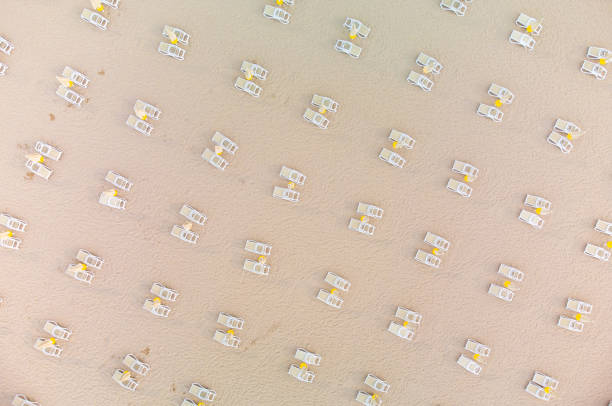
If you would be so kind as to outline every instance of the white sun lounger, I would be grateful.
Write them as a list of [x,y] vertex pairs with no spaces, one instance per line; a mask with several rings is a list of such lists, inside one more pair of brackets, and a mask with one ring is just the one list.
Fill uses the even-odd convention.
[[488,90],[488,94],[493,97],[497,98],[503,102],[501,103],[507,104],[511,104],[514,99],[514,95],[511,91],[506,88],[496,84],[492,83]]
[[406,134],[394,129],[392,129],[388,138],[393,141],[397,142],[397,147],[402,148],[413,149],[416,141],[413,138]]
[[270,271],[270,265],[262,263],[249,259],[245,259],[243,266],[243,270],[259,275],[267,276]]
[[527,385],[525,389],[526,392],[537,398],[541,400],[549,401],[551,398],[551,393],[547,393],[544,389],[544,388],[540,386],[535,383],[530,381]]
[[112,171],[108,171],[105,177],[105,180],[120,189],[126,191],[130,191],[133,184],[126,178]]
[[188,45],[190,37],[190,35],[181,29],[167,25],[166,24],[162,30],[162,36],[165,38],[169,38],[168,34],[167,34],[166,30],[173,32],[176,36],[177,39],[181,44]]
[[154,127],[145,121],[140,119],[134,115],[130,114],[126,122],[127,125],[132,128],[146,136],[150,136],[152,131]]
[[73,82],[80,87],[87,88],[90,81],[88,77],[80,72],[75,70],[69,66],[65,66],[65,67],[62,73],[63,76]]
[[471,196],[472,192],[472,188],[466,184],[462,182],[460,182],[452,178],[450,178],[447,184],[447,189],[457,193],[462,196],[465,197],[469,198]]
[[503,112],[497,108],[493,106],[485,105],[487,104],[480,103],[476,113],[481,116],[486,117],[496,122],[501,122],[503,118]]
[[307,350],[302,348],[298,348],[295,353],[294,358],[304,362],[309,365],[319,366],[321,361],[321,357],[319,354],[313,353]]
[[612,222],[608,222],[600,219],[598,219],[596,224],[594,228],[595,230],[608,235],[612,236]]
[[273,192],[273,197],[285,200],[292,202],[298,202],[299,200],[300,193],[290,189],[281,187],[275,186]]
[[221,330],[216,330],[213,337],[213,340],[225,346],[232,348],[238,348],[240,344],[240,339],[232,334],[225,332]]
[[432,67],[431,73],[435,74],[439,74],[443,66],[435,58],[428,55],[422,52],[421,51],[416,60],[416,64],[423,67]]
[[199,406],[194,401],[186,398],[184,398],[180,406]]
[[325,282],[326,282],[334,287],[343,291],[346,292],[348,291],[351,285],[351,283],[347,280],[331,272],[328,272],[324,278]]
[[303,116],[304,119],[310,122],[316,126],[322,129],[327,129],[328,125],[329,125],[329,121],[326,117],[319,113],[309,108],[307,108]]
[[64,272],[68,275],[79,281],[89,284],[93,281],[94,275],[92,272],[78,268],[78,264],[69,264]]
[[542,387],[548,387],[553,390],[557,390],[559,383],[559,381],[541,372],[537,371],[535,371],[533,376],[532,381]]
[[462,1],[456,0],[442,0],[440,3],[440,8],[444,10],[452,11],[453,12],[458,16],[464,16],[467,9],[467,7]]
[[571,310],[577,313],[584,314],[591,314],[592,310],[592,305],[583,301],[571,298],[568,298],[567,301],[566,305],[566,309]]
[[207,388],[198,383],[192,383],[188,392],[201,400],[210,401],[214,401],[216,395],[215,391]]
[[367,26],[360,21],[351,17],[347,17],[343,25],[347,30],[355,29],[357,35],[361,38],[365,38],[370,34],[371,28]]
[[152,105],[139,99],[135,103],[133,109],[135,113],[144,112],[147,117],[155,120],[159,120],[161,114],[161,110],[155,106]]
[[366,406],[378,406],[382,404],[382,399],[370,393],[363,391],[358,391],[355,400],[359,403]]
[[283,24],[287,24],[290,22],[291,14],[279,7],[275,7],[267,4],[264,8],[263,15],[268,18],[275,20]]
[[359,214],[366,215],[366,216],[379,219],[382,218],[384,212],[383,209],[371,204],[360,202],[358,203],[357,212]]
[[168,306],[158,303],[157,304],[151,299],[147,298],[143,305],[143,309],[157,316],[167,318],[171,310]]
[[158,52],[162,54],[173,58],[177,60],[184,60],[184,58],[186,51],[176,45],[164,42],[160,42],[158,48]]
[[322,289],[320,289],[317,295],[317,299],[330,306],[338,309],[341,308],[344,300],[335,294],[333,294],[326,290]]
[[305,175],[298,171],[294,169],[284,166],[281,168],[280,175],[281,177],[293,182],[298,185],[302,185],[305,183],[306,177]]
[[364,382],[365,384],[373,389],[378,392],[384,393],[388,392],[390,388],[390,384],[389,384],[383,380],[372,374],[368,374],[365,379]]
[[362,48],[356,45],[349,41],[343,40],[337,40],[334,47],[335,50],[341,53],[345,53],[353,58],[359,58],[362,51]]
[[24,221],[14,217],[9,214],[5,213],[0,213],[0,224],[8,228],[8,229],[20,232],[24,232],[27,225],[28,224]]
[[101,0],[101,3],[104,4],[105,4],[115,9],[117,9],[119,5],[120,0]]
[[90,23],[96,27],[102,30],[106,30],[109,22],[109,20],[103,16],[89,9],[83,8],[81,15],[81,19]]
[[488,357],[489,356],[491,351],[489,347],[474,340],[470,339],[469,338],[466,342],[466,343],[464,348],[469,351],[475,354],[477,354],[484,357]]
[[63,349],[56,344],[48,345],[44,345],[48,339],[44,338],[38,338],[34,344],[34,348],[40,351],[47,356],[59,358]]
[[63,152],[55,147],[49,144],[45,143],[41,141],[37,141],[34,148],[36,152],[40,153],[42,155],[47,158],[57,161],[61,158]]
[[412,341],[415,335],[415,331],[406,326],[404,326],[393,321],[391,321],[388,327],[388,331],[393,334],[408,341]]
[[213,166],[218,169],[223,170],[229,165],[228,161],[221,156],[216,154],[210,149],[206,148],[203,152],[201,156],[204,160],[208,162]]
[[462,354],[461,354],[457,360],[457,364],[459,365],[469,372],[475,375],[479,376],[482,370],[482,368],[478,363]]
[[26,168],[31,172],[43,178],[43,179],[48,180],[51,175],[54,172],[43,164],[29,160],[28,160],[25,165]]
[[5,238],[0,238],[0,247],[17,250],[19,249],[21,242],[21,240],[17,238],[13,237],[3,237]]
[[43,330],[48,333],[55,338],[68,341],[72,333],[70,329],[60,326],[57,322],[51,320],[47,320],[43,326]]
[[515,30],[513,30],[509,38],[510,43],[519,45],[529,50],[533,50],[536,42],[531,36],[525,33]]
[[0,62],[0,76],[4,76],[5,75],[8,68],[8,65],[4,64],[5,63]]
[[242,330],[244,325],[244,320],[240,318],[226,313],[220,312],[218,316],[217,322],[231,329],[235,329]]
[[559,318],[558,325],[560,327],[568,330],[574,332],[582,332],[585,324],[574,319],[561,315]]
[[398,154],[388,149],[383,147],[379,154],[379,158],[395,167],[401,168],[405,165],[406,160]]
[[180,214],[189,220],[199,225],[203,225],[207,219],[207,216],[185,203],[180,209],[179,214]]
[[262,88],[253,82],[241,77],[237,77],[234,85],[238,89],[247,93],[254,97],[260,97],[262,90]]
[[551,202],[541,197],[533,195],[527,194],[525,199],[524,204],[529,207],[542,209],[542,215],[550,211],[552,207]]
[[245,249],[246,251],[254,253],[258,255],[262,255],[267,256],[271,254],[271,252],[272,246],[268,244],[263,243],[253,240],[247,240],[245,244]]
[[428,231],[424,239],[424,242],[428,244],[445,252],[450,248],[450,242],[443,238],[433,233],[429,232]]
[[0,51],[6,54],[7,55],[11,55],[12,51],[14,50],[14,46],[7,40],[4,38],[0,36]]
[[81,105],[84,100],[84,98],[76,92],[67,88],[60,84],[56,91],[57,95],[69,103],[76,106],[81,107]]
[[582,129],[572,122],[561,119],[557,119],[555,123],[554,128],[559,131],[566,134],[573,134],[580,133]]
[[546,140],[551,144],[556,146],[564,153],[568,153],[573,149],[573,144],[564,136],[554,131],[552,131]]
[[514,296],[514,293],[510,290],[508,289],[495,284],[490,284],[489,288],[488,293],[498,298],[508,302],[511,302]]
[[310,371],[305,368],[301,369],[296,365],[292,364],[289,368],[288,374],[293,377],[302,382],[311,383],[313,382],[315,375],[312,371]]
[[584,60],[582,65],[580,71],[586,74],[593,75],[596,79],[601,80],[605,79],[607,74],[607,69],[601,65],[595,63],[588,60]]
[[319,108],[322,108],[328,111],[332,112],[336,112],[340,104],[329,97],[317,95],[316,94],[312,96],[311,104]]
[[441,262],[440,258],[432,254],[425,251],[419,249],[416,254],[415,256],[415,260],[436,269],[440,266]]
[[610,258],[611,254],[610,252],[603,248],[590,243],[587,243],[587,244],[584,250],[584,253],[599,260],[607,262]]
[[196,244],[199,237],[198,234],[190,230],[188,230],[179,225],[173,225],[173,227],[170,234],[181,240],[192,244]]
[[227,137],[220,132],[216,131],[212,138],[212,142],[221,147],[225,151],[231,154],[235,154],[238,148],[237,144]]
[[150,292],[162,299],[173,302],[176,301],[179,294],[178,292],[165,286],[158,282],[154,282],[151,287]]
[[133,372],[143,376],[147,375],[150,369],[149,365],[139,360],[132,354],[128,354],[123,358],[122,363],[126,366]]
[[587,52],[587,58],[599,60],[600,59],[606,59],[612,56],[612,51],[599,47],[589,46]]
[[29,400],[24,394],[16,394],[11,404],[13,406],[40,406],[40,403]]
[[541,229],[544,223],[543,219],[541,217],[534,213],[529,212],[525,210],[521,210],[521,212],[519,215],[519,219],[537,229]]
[[524,273],[521,271],[515,268],[505,264],[500,264],[499,268],[498,269],[498,273],[505,276],[509,279],[519,282],[522,282],[524,278]]
[[531,34],[536,36],[540,34],[542,29],[542,24],[538,22],[538,20],[523,13],[521,13],[515,22],[515,24],[525,29],[531,26]]
[[241,66],[240,71],[246,74],[250,74],[254,77],[261,80],[266,80],[268,73],[266,69],[259,65],[248,61],[243,61]]
[[116,209],[123,210],[126,208],[126,203],[128,202],[124,199],[118,196],[113,196],[105,192],[101,192],[99,199],[99,203],[108,207]]
[[118,384],[125,389],[131,391],[135,391],[138,385],[138,383],[134,378],[130,377],[126,379],[122,380],[123,375],[126,371],[120,369],[116,369],[113,374],[112,379]]
[[363,222],[359,219],[351,218],[348,227],[349,229],[368,235],[373,235],[373,234],[375,230],[375,226],[374,225],[367,222]]
[[478,177],[479,172],[478,168],[477,168],[470,164],[462,161],[455,160],[452,167],[452,171],[461,174],[466,175],[470,178],[475,179]]
[[413,324],[420,325],[422,321],[423,316],[420,313],[398,306],[396,310],[395,316],[403,320]]
[[103,259],[83,249],[79,249],[76,255],[76,259],[83,263],[89,267],[100,270],[104,262]]
[[431,91],[433,86],[434,82],[422,74],[414,71],[411,71],[408,76],[406,80],[413,85],[420,87],[424,91]]

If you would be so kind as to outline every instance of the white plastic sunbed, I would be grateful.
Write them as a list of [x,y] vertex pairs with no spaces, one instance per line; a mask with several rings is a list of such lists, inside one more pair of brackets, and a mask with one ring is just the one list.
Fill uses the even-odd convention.
[[243,270],[259,275],[267,276],[270,271],[270,265],[262,263],[249,259],[245,259],[243,266]]
[[518,217],[520,220],[528,224],[537,229],[541,229],[544,223],[544,221],[541,217],[534,213],[529,212],[525,210],[521,210],[521,211]]
[[52,175],[53,171],[47,167],[45,165],[38,162],[35,162],[31,160],[27,160],[25,166],[29,171],[46,180],[48,180],[51,175]]
[[433,254],[427,252],[420,249],[419,248],[415,256],[415,260],[426,265],[430,266],[430,267],[438,269],[441,263],[441,262],[440,258],[439,258]]
[[538,36],[541,32],[542,28],[542,24],[538,22],[538,20],[523,13],[521,13],[514,23],[522,28],[527,29],[531,27],[530,34]]
[[45,143],[41,141],[37,141],[34,148],[36,152],[40,153],[42,155],[47,158],[57,161],[61,158],[63,152],[57,148],[49,144]]
[[406,80],[413,85],[420,87],[424,91],[431,91],[433,86],[434,82],[422,74],[414,71],[411,71],[408,76]]
[[273,19],[283,24],[287,24],[290,22],[291,14],[279,7],[275,7],[270,5],[266,5],[263,11],[263,15],[267,18]]
[[69,103],[76,106],[81,107],[81,105],[84,100],[84,98],[76,92],[67,88],[60,84],[56,91],[57,95]]
[[387,393],[388,392],[390,388],[390,384],[383,380],[372,374],[368,374],[365,379],[364,382],[366,385],[370,387],[376,391],[383,393]]
[[416,142],[413,138],[406,134],[397,130],[392,129],[390,133],[388,138],[393,141],[397,142],[397,147],[402,148],[413,149]]
[[341,308],[341,307],[343,303],[343,299],[332,293],[326,290],[322,289],[320,289],[316,297],[321,301],[326,304],[330,306],[338,309]]
[[179,294],[176,290],[171,289],[158,282],[154,282],[151,287],[150,292],[162,299],[173,302],[176,301]]
[[355,59],[359,58],[362,51],[362,48],[356,45],[349,41],[343,40],[337,40],[334,47],[335,50],[341,53],[344,53]]
[[158,48],[158,52],[163,55],[171,57],[177,60],[184,60],[184,55],[185,57],[186,50],[177,46],[173,44],[164,42],[160,42]]
[[6,54],[7,55],[11,55],[12,51],[14,50],[14,46],[7,40],[4,38],[0,36],[0,51]]
[[383,147],[379,154],[379,158],[395,167],[401,168],[405,165],[406,160],[398,154],[388,149]]
[[547,140],[550,144],[554,145],[560,149],[564,153],[568,153],[573,149],[573,144],[564,136],[554,131],[553,130],[547,138]]
[[240,339],[232,334],[221,330],[216,330],[213,337],[213,340],[225,346],[232,348],[239,348],[240,343]]
[[539,385],[535,383],[530,381],[527,385],[525,389],[526,392],[537,398],[541,400],[549,401],[551,398],[551,393],[547,393],[544,389],[544,388]]
[[4,238],[0,238],[0,247],[17,250],[19,249],[21,242],[21,240],[17,238],[13,237],[2,237]]
[[96,27],[102,30],[106,30],[109,22],[109,20],[100,14],[89,9],[83,8],[81,15],[81,19],[90,23]]
[[595,76],[596,79],[601,80],[605,79],[607,74],[607,69],[602,66],[601,64],[597,64],[588,60],[584,60],[580,70],[583,73]]
[[267,256],[271,254],[271,252],[272,246],[268,244],[263,243],[253,240],[247,240],[245,244],[245,249],[246,251],[254,253],[258,255],[262,255]]
[[355,30],[357,35],[361,38],[366,38],[369,34],[372,29],[361,22],[362,21],[349,17],[347,17],[343,25],[343,27],[349,30]]
[[523,204],[527,206],[538,209],[541,209],[543,215],[551,211],[552,206],[551,202],[541,197],[533,195],[527,194]]
[[489,288],[488,293],[498,298],[508,302],[511,302],[514,296],[514,292],[504,287],[494,284],[490,284]]
[[604,48],[599,47],[589,46],[587,52],[587,58],[599,60],[600,59],[606,59],[612,56],[612,51],[609,50]]
[[120,189],[126,191],[130,191],[133,184],[126,178],[121,175],[116,173],[111,170],[109,170],[105,176],[105,180]]
[[581,133],[581,129],[575,123],[558,118],[555,122],[554,127],[557,130],[563,133],[568,134],[574,134]]
[[289,368],[288,374],[293,377],[302,382],[308,383],[312,383],[314,379],[315,375],[312,371],[310,371],[305,368],[300,368],[296,365],[292,364]]
[[519,45],[529,50],[533,50],[536,42],[531,36],[525,33],[515,30],[513,30],[509,38],[510,43]]
[[9,214],[5,213],[0,213],[0,224],[6,227],[11,230],[21,232],[25,232],[27,224],[25,221],[19,219],[14,217]]
[[568,330],[574,332],[582,332],[585,324],[572,318],[570,318],[562,315],[559,317],[558,326],[560,327]]
[[477,114],[481,116],[486,117],[496,122],[501,122],[503,118],[503,112],[496,107],[480,103],[477,110]]
[[190,399],[184,398],[180,406],[199,406],[194,401]]
[[63,340],[68,341],[73,331],[65,327],[61,326],[56,322],[51,320],[47,320],[43,326],[43,330],[48,333],[55,338]]
[[358,219],[352,218],[351,218],[349,222],[348,228],[355,231],[368,235],[373,235],[373,234],[375,230],[375,226],[374,225],[367,222],[364,222]]
[[143,376],[147,375],[151,367],[146,363],[143,362],[138,359],[132,354],[128,354],[123,358],[122,363],[126,366],[133,372]]
[[500,264],[498,271],[499,274],[503,275],[509,279],[519,282],[522,282],[524,278],[524,273],[521,271],[515,268],[505,264]]
[[40,403],[29,400],[26,395],[22,394],[16,394],[12,401],[11,405],[14,406],[40,406]]
[[229,165],[228,161],[221,156],[214,153],[211,149],[206,148],[203,152],[201,156],[204,160],[208,162],[213,166],[218,169],[223,170]]
[[284,166],[281,169],[279,176],[293,182],[298,185],[302,185],[305,183],[306,177],[305,175],[298,171],[294,169]]
[[95,269],[100,270],[104,262],[105,261],[101,258],[83,249],[79,249],[76,255],[76,259],[88,266]]
[[559,381],[541,372],[537,371],[535,371],[533,377],[532,376],[532,381],[542,387],[548,387],[553,390],[554,390],[558,389]]
[[161,113],[160,109],[153,105],[138,99],[135,103],[133,109],[136,114],[144,113],[147,117],[138,117],[142,119],[150,118],[155,120],[159,120]]
[[8,65],[4,64],[5,63],[0,62],[0,76],[4,76],[5,75],[8,68]]
[[424,237],[424,242],[442,251],[447,252],[450,247],[450,242],[445,239],[442,237],[430,232],[427,232],[425,238]]
[[212,142],[219,146],[225,151],[233,155],[235,154],[238,148],[237,144],[233,141],[221,133],[216,131],[212,138]]
[[472,339],[467,339],[466,343],[464,348],[469,351],[475,354],[477,354],[484,357],[488,357],[489,356],[491,351],[489,347],[476,341]]
[[147,298],[143,305],[143,309],[146,310],[154,315],[165,318],[167,318],[171,310],[169,307],[160,303],[156,303],[154,300]]
[[234,86],[238,89],[247,93],[254,97],[260,97],[262,90],[262,88],[253,82],[241,77],[237,77]]
[[479,376],[482,370],[482,367],[475,361],[469,358],[462,354],[461,354],[457,360],[457,364],[464,368],[467,371],[475,375]]
[[213,401],[216,396],[216,391],[209,389],[198,383],[192,383],[188,392],[201,400],[209,401]]
[[115,9],[117,9],[119,5],[120,0],[100,0],[101,3],[109,6]]
[[127,125],[132,128],[144,135],[149,136],[154,128],[152,125],[143,120],[131,114],[130,114],[126,122]]
[[458,16],[464,16],[467,9],[467,7],[462,1],[458,0],[442,0],[440,3],[440,8],[444,10],[452,11],[453,12]]
[[90,81],[90,80],[87,76],[76,70],[66,65],[62,73],[63,76],[71,81],[75,84],[86,89]]
[[451,169],[453,172],[468,176],[472,180],[477,178],[479,173],[479,169],[468,163],[456,160],[455,160]]
[[218,315],[217,322],[231,329],[235,329],[242,330],[244,325],[244,320],[240,318],[226,313],[220,312]]
[[196,244],[199,237],[198,234],[190,230],[188,230],[179,225],[174,225],[170,233],[173,236],[181,240],[192,244]]
[[248,61],[243,61],[241,65],[240,71],[246,74],[250,74],[254,77],[261,80],[266,80],[268,73],[266,69],[259,65]]
[[106,206],[114,209],[125,210],[126,206],[127,200],[122,198],[118,196],[114,196],[106,192],[101,192],[99,199],[99,203]]
[[357,212],[359,214],[366,215],[366,216],[379,219],[382,218],[384,212],[382,208],[376,206],[371,204],[360,202],[358,203]]
[[582,314],[591,314],[592,310],[592,305],[583,301],[571,298],[568,298],[567,301],[566,305],[566,309]]
[[275,186],[273,192],[273,197],[292,202],[298,202],[299,200],[300,193],[291,189]]
[[326,282],[334,287],[343,291],[346,292],[348,291],[351,285],[351,283],[347,280],[331,272],[328,272],[324,278],[325,282]]
[[472,188],[466,184],[462,182],[456,180],[450,177],[446,187],[450,190],[464,197],[470,198],[469,197],[471,196],[472,192]]
[[321,108],[328,111],[332,112],[336,112],[340,104],[329,97],[325,96],[321,96],[316,94],[312,96],[311,104],[321,109]]
[[395,316],[403,320],[416,325],[420,325],[423,317],[420,313],[398,306],[396,310]]
[[329,120],[324,116],[320,113],[313,110],[309,108],[307,108],[303,116],[305,120],[310,122],[316,126],[322,129],[327,129],[329,124]]
[[421,51],[416,60],[416,64],[423,67],[431,67],[431,73],[435,74],[439,74],[443,67],[438,60],[422,52]]
[[135,391],[138,385],[138,383],[135,379],[131,377],[123,378],[126,371],[120,369],[116,369],[113,374],[112,379],[118,384],[125,389],[131,391]]
[[94,275],[92,272],[82,269],[78,265],[80,264],[69,264],[64,272],[68,275],[79,281],[89,284],[93,281]]
[[590,243],[587,243],[587,244],[584,250],[584,253],[599,260],[607,262],[610,258],[611,254],[610,252],[603,248]]
[[207,216],[185,203],[180,209],[179,214],[199,225],[203,225],[207,219]]
[[190,37],[190,35],[181,29],[167,25],[166,24],[162,30],[162,36],[165,38],[169,38],[167,31],[171,31],[175,34],[176,38],[181,44],[188,45]]
[[309,365],[319,366],[321,361],[321,357],[319,354],[313,353],[307,350],[302,348],[298,348],[295,353],[294,358],[304,362]]
[[595,230],[608,235],[612,236],[612,222],[608,222],[600,219],[598,219],[594,228]]
[[45,338],[38,338],[35,343],[33,347],[44,354],[51,357],[59,358],[63,350],[62,348],[55,344],[48,344],[49,339]]
[[409,341],[413,340],[415,335],[415,331],[406,326],[404,326],[393,321],[391,321],[388,327],[388,331],[393,334],[399,337]]
[[507,104],[511,104],[514,99],[514,95],[511,91],[506,88],[496,84],[492,83],[488,90],[488,94],[493,97],[498,98],[502,103]]
[[382,399],[377,396],[378,395],[373,394],[363,391],[358,391],[355,400],[359,403],[366,406],[378,406],[382,404]]

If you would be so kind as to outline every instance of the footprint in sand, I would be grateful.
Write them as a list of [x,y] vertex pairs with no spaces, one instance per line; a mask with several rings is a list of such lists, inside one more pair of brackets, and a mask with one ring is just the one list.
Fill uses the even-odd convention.
[[49,117],[50,121],[54,121],[55,119],[55,115],[51,113],[49,113]]

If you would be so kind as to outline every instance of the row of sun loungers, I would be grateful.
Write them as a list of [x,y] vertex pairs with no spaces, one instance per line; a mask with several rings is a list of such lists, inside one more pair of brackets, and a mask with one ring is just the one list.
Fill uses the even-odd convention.
[[[11,43],[6,39],[0,36],[0,52],[4,53],[6,55],[10,56],[12,52],[14,49],[14,45]],[[0,62],[0,76],[4,76],[5,75],[8,68],[8,67],[9,66],[4,63]]]
[[272,195],[273,197],[295,203],[299,201],[300,193],[294,190],[296,185],[303,186],[306,179],[306,176],[300,172],[295,169],[284,166],[281,169],[279,176],[289,181],[288,187],[284,188],[284,187],[275,186]]
[[559,382],[555,379],[541,372],[536,371],[533,377],[530,382],[526,385],[525,391],[535,397],[541,400],[549,401],[551,399],[552,395],[551,391],[558,389]]
[[337,112],[338,106],[339,108],[339,103],[327,96],[323,96],[315,94],[312,98],[311,103],[314,106],[318,108],[318,112],[311,109],[312,108],[307,108],[303,116],[304,119],[309,122],[321,129],[327,129],[329,125],[329,121],[324,115],[327,111],[333,112]]
[[162,37],[170,39],[170,43],[160,41],[158,48],[158,52],[163,55],[170,57],[177,60],[184,60],[186,50],[176,45],[179,42],[184,45],[188,45],[190,37],[190,35],[184,31],[182,29],[165,25],[162,31]]

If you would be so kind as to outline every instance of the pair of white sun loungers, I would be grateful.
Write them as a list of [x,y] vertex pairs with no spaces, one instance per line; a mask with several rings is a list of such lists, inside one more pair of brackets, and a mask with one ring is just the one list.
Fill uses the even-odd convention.
[[146,136],[150,136],[154,128],[151,124],[144,120],[150,118],[155,120],[159,120],[162,111],[157,107],[151,104],[138,99],[135,103],[133,109],[140,117],[130,114],[125,124],[138,132]]
[[[60,346],[45,338],[38,338],[34,344],[34,348],[40,351],[44,354],[51,357],[59,358],[63,350]],[[55,321],[47,320],[43,326],[43,330],[55,338],[61,340],[68,341],[72,333],[71,330],[61,326]]]
[[[461,354],[456,363],[467,371],[475,375],[479,376],[482,370],[482,366],[472,359],[462,354]],[[484,357],[488,357],[491,351],[489,347],[476,341],[472,339],[468,339],[466,343],[464,348],[469,351],[480,356]]]
[[[552,207],[551,202],[541,197],[533,195],[528,194],[525,199],[524,205],[536,209],[541,209],[540,214],[544,215],[549,213]],[[523,209],[519,215],[519,219],[537,229],[541,229],[545,221],[537,214],[528,211]]]
[[[502,275],[507,278],[513,281],[520,282],[524,281],[524,273],[516,268],[513,267],[506,264],[500,264],[499,268],[497,273]],[[511,302],[514,297],[514,292],[510,289],[494,284],[490,284],[489,288],[488,293],[504,301]]]
[[[487,92],[489,95],[496,98],[504,104],[511,104],[514,99],[514,95],[511,91],[504,87],[496,84],[492,83],[489,88]],[[501,122],[503,118],[503,112],[496,107],[492,106],[482,103],[480,103],[477,109],[477,114],[484,117],[488,118],[495,122]]]
[[[0,225],[4,226],[10,230],[21,232],[25,232],[27,224],[26,222],[10,215],[6,213],[0,213]],[[20,239],[12,236],[8,236],[0,238],[0,247],[17,250],[20,247],[21,241]]]
[[[265,276],[269,275],[270,269],[270,265],[249,259],[245,259],[243,266],[243,270],[259,275]],[[253,240],[247,240],[245,244],[245,250],[252,253],[262,256],[267,256],[271,254],[272,245],[271,245]]]
[[317,299],[331,307],[339,309],[343,303],[343,299],[338,296],[335,290],[340,290],[346,292],[350,289],[351,283],[347,280],[343,278],[332,272],[328,272],[323,280],[332,286],[336,289],[332,289],[333,293],[324,289],[320,289],[317,295]]
[[322,113],[326,111],[336,112],[340,104],[336,102],[336,101],[329,97],[315,94],[312,98],[311,103],[314,106],[319,108],[319,113],[309,108],[307,108],[303,116],[305,120],[310,122],[321,129],[327,129],[329,125],[329,121]]
[[[593,62],[588,60],[584,60],[581,68],[581,72],[591,75],[595,76],[596,79],[601,80],[605,79],[607,74],[607,69],[601,64]],[[599,61],[603,60],[606,61],[612,57],[612,52],[604,48],[590,46],[587,51],[587,58],[590,59]]]
[[243,61],[240,71],[246,74],[249,79],[239,76],[235,81],[234,85],[237,89],[247,93],[254,97],[260,97],[262,92],[262,88],[256,84],[251,80],[253,77],[262,80],[266,80],[268,73],[266,69],[259,65],[248,61]]
[[[236,143],[221,133],[216,131],[211,139],[214,144],[221,147],[223,151],[227,152],[233,156],[236,152],[238,148]],[[227,160],[210,149],[206,148],[201,155],[202,159],[210,163],[214,167],[220,170],[224,170],[229,164]]]
[[[277,21],[283,24],[287,24],[290,22],[291,14],[279,7],[275,7],[271,5],[265,5],[263,12],[264,17]],[[293,0],[287,1],[289,0],[284,0],[284,3],[289,4],[293,4]]]
[[[536,371],[532,379],[525,388],[526,392],[537,398],[541,400],[549,401],[552,395],[549,390],[557,390],[559,384],[558,380],[555,379],[543,373]],[[550,388],[546,391],[545,388]]]
[[581,131],[580,127],[573,123],[562,119],[557,119],[555,123],[554,129],[560,131],[561,133],[554,131],[551,132],[546,141],[560,149],[564,153],[569,153],[573,149],[573,145],[570,141],[565,134],[579,134]]
[[[581,315],[587,315],[592,313],[592,305],[583,301],[577,299],[571,298],[567,298],[566,309],[572,311]],[[582,332],[584,328],[584,323],[579,321],[574,318],[566,317],[568,316],[561,315],[558,322],[558,326],[573,332]]]
[[[150,292],[158,298],[173,302],[176,301],[179,294],[178,292],[174,290],[169,288],[158,282],[154,282],[151,287]],[[171,310],[168,306],[162,304],[160,300],[154,300],[147,298],[143,305],[143,309],[146,310],[154,315],[165,318],[167,318]]]
[[[170,234],[175,237],[185,242],[192,244],[196,244],[199,238],[199,235],[193,231],[185,228],[181,225],[174,224],[172,228]],[[185,203],[179,211],[180,216],[181,215],[190,221],[195,223],[201,226],[206,222],[207,216],[191,206]]]
[[[447,252],[450,247],[450,242],[444,238],[431,232],[427,232],[425,237],[424,242],[432,246],[442,252]],[[437,256],[432,253],[429,253],[423,250],[418,249],[415,256],[415,260],[428,266],[433,268],[438,269],[441,263],[441,259]]]
[[[371,218],[377,219],[381,219],[385,210],[379,207],[368,203],[358,202],[357,213]],[[363,221],[360,219],[351,218],[349,222],[348,228],[366,235],[373,235],[375,230],[375,226],[367,221]]]
[[[158,52],[163,55],[168,56],[174,59],[179,60],[184,60],[186,50],[172,43],[168,43],[161,41],[158,47]],[[190,35],[181,29],[179,28],[169,26],[165,25],[162,31],[162,37],[169,38],[167,31],[171,31],[176,35],[178,42],[184,45],[188,45],[190,37]]]
[[387,331],[405,340],[412,341],[415,335],[415,329],[421,325],[423,316],[420,313],[398,306],[394,316],[404,321],[404,323],[400,324],[394,321],[391,321],[388,327]]
[[[281,169],[279,176],[297,185],[304,185],[306,178],[304,174],[292,168],[284,166]],[[292,189],[283,187],[275,186],[273,190],[273,197],[295,203],[299,201],[300,193]]]
[[[65,271],[66,274],[79,281],[90,285],[94,277],[94,273],[86,269],[80,264],[69,264]],[[103,259],[83,249],[79,249],[76,255],[76,259],[86,266],[85,268],[91,268],[99,270],[101,269],[104,262]]]
[[[297,360],[301,361],[307,365],[315,366],[319,366],[321,362],[321,355],[317,354],[303,348],[298,348],[294,356]],[[308,383],[312,383],[314,379],[315,375],[312,371],[310,371],[305,367],[301,368],[295,364],[291,364],[289,368],[288,374],[298,380],[302,382]]]

